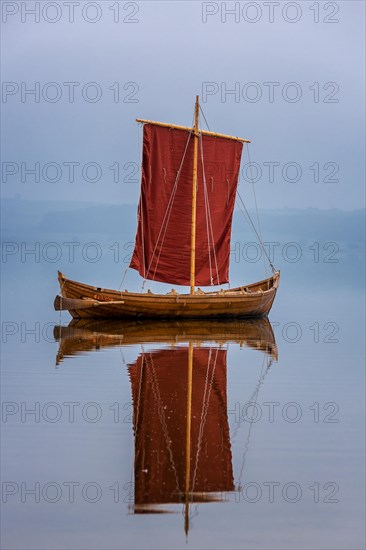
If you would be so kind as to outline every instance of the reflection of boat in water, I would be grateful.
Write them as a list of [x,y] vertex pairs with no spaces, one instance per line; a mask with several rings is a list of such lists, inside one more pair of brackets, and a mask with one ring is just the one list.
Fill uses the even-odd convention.
[[[261,351],[267,359],[267,366],[259,381],[251,402],[257,400],[259,387],[262,383],[273,359],[277,359],[277,349],[271,326],[267,319],[252,319],[248,320],[224,322],[183,321],[154,323],[116,323],[83,321],[73,322],[67,327],[55,327],[55,337],[60,340],[58,363],[65,357],[106,347],[153,343],[170,345],[156,349],[142,345],[142,351],[136,360],[127,366],[131,384],[133,407],[134,449],[134,504],[129,508],[136,514],[171,512],[173,506],[183,504],[185,530],[188,534],[192,503],[225,501],[227,493],[235,491],[228,413],[227,390],[227,342],[235,342]],[[240,485],[250,435],[249,431],[239,481]]]
[[[158,505],[182,503],[189,494],[189,502],[202,502],[220,499],[222,494],[234,490],[234,485],[227,411],[226,378],[226,366],[227,350],[216,347],[194,347],[190,344],[171,349],[163,349],[141,354],[135,363],[128,365],[132,389],[135,442],[135,513],[155,511]],[[187,421],[190,421],[190,437],[187,441]],[[188,454],[186,450],[188,441],[190,445]],[[192,413],[187,415],[187,407]]]
[[277,348],[271,325],[267,318],[254,318],[232,321],[207,320],[153,321],[97,321],[89,319],[79,320],[73,320],[67,327],[61,326],[54,326],[54,338],[59,341],[59,348],[56,360],[57,365],[66,357],[106,347],[153,343],[165,343],[172,344],[192,342],[194,344],[209,342],[225,343],[232,342],[265,352],[277,361]]

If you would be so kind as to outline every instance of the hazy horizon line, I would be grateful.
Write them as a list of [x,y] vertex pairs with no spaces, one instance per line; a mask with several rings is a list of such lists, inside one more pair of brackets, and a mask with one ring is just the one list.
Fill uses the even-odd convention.
[[[39,198],[35,199],[23,198],[19,196],[7,197],[1,196],[1,202],[6,201],[15,201],[33,203],[67,203],[80,206],[125,206],[136,207],[138,203],[136,202],[121,202],[95,201],[91,200],[85,201],[81,200],[59,199],[41,199]],[[258,211],[267,211],[289,210],[296,211],[298,210],[303,211],[320,211],[325,212],[329,211],[350,212],[358,212],[366,210],[366,204],[358,208],[338,208],[332,207],[328,208],[322,207],[307,206],[302,208],[298,206],[296,207],[283,205],[285,206],[271,208],[265,207],[261,208],[259,204]],[[249,207],[248,210],[254,210],[254,207]],[[236,204],[234,208],[237,208]]]

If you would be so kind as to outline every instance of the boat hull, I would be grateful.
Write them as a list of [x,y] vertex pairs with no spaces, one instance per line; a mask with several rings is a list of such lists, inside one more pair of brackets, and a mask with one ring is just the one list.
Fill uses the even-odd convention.
[[73,318],[111,319],[138,318],[154,319],[169,318],[195,319],[200,318],[226,318],[259,317],[268,315],[273,303],[279,284],[280,276],[279,272],[275,272],[271,278],[251,284],[232,289],[213,292],[205,292],[198,290],[193,294],[180,294],[174,291],[164,294],[122,292],[89,285],[68,279],[60,271],[58,275],[61,291],[60,295],[56,296],[54,306],[56,310],[68,310]]

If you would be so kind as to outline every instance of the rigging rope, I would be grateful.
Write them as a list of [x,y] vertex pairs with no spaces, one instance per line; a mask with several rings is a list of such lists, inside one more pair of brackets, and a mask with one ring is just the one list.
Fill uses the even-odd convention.
[[[172,445],[172,440],[168,432],[168,428],[165,416],[164,408],[163,403],[161,396],[155,367],[153,358],[151,353],[149,352],[150,364],[146,358],[146,365],[151,368],[148,368],[149,377],[150,375],[151,386],[157,406],[157,410],[163,433],[172,469],[174,474],[177,494],[181,493],[178,474],[176,466],[174,459]],[[142,358],[145,359],[145,354]]]
[[[268,261],[270,266],[272,269],[273,273],[277,271],[276,270],[272,263],[268,254],[265,248],[262,240],[251,218],[242,198],[240,194],[239,190],[237,190],[237,195],[244,209],[248,219],[252,227],[252,228],[256,235],[259,243]],[[243,210],[241,208],[241,212],[244,214]],[[240,209],[240,204],[239,207]]]
[[[211,285],[214,285],[212,274],[210,244],[210,240],[209,229],[211,232],[211,240],[213,249],[215,264],[217,280],[217,285],[220,285],[218,269],[216,253],[213,231],[211,214],[210,209],[205,172],[202,133],[199,134],[200,139],[201,149],[201,158],[203,174],[204,192],[205,205],[206,221],[207,235],[208,241],[210,276]],[[199,109],[202,115],[206,125],[209,131],[210,131],[209,125],[201,105],[199,105]],[[212,181],[213,186],[213,180],[211,177]]]
[[[214,285],[212,274],[211,257],[211,244],[212,243],[213,252],[215,264],[217,283],[217,285],[220,285],[219,274],[216,253],[212,222],[211,214],[208,195],[206,179],[204,163],[203,146],[202,134],[200,134],[201,154],[201,158],[203,174],[204,194],[205,203],[206,223],[208,243],[209,260],[210,274],[211,285]],[[210,232],[211,230],[211,242],[210,244]]]
[[155,268],[154,272],[153,279],[155,278],[156,271],[159,261],[169,221],[176,192],[178,184],[189,143],[193,131],[189,132],[189,133],[186,145],[181,162],[179,167],[174,185],[161,226],[158,236],[151,258],[147,272],[145,278],[145,282],[149,273],[156,250],[159,242],[160,236],[165,224],[165,228],[161,242],[160,249]]
[[204,113],[202,109],[201,105],[199,105],[200,112],[201,112],[207,127],[210,132],[210,128],[207,121]]
[[192,494],[194,491],[194,487],[195,487],[198,464],[199,457],[202,445],[203,434],[206,423],[208,410],[209,406],[210,398],[217,361],[219,349],[215,347],[216,353],[214,359],[214,363],[212,368],[212,372],[210,381],[208,381],[211,361],[212,355],[212,348],[209,348],[209,354],[206,375],[204,391],[202,402],[201,416],[200,421],[198,439],[197,444],[197,448],[195,468],[192,483]]
[[207,200],[206,198],[207,192],[205,178],[204,164],[203,157],[202,135],[201,133],[200,135],[200,145],[202,168],[203,175],[204,189],[205,208],[206,220],[206,227],[208,243],[209,266],[210,274],[210,281],[212,286],[213,284],[212,270],[211,257],[211,247],[209,231],[208,218],[207,204]]
[[[144,246],[144,233],[143,212],[139,208],[139,214],[141,218],[142,238],[142,246],[144,277],[142,288],[143,290],[151,268],[158,246],[159,250],[153,276],[154,280],[159,262],[171,214],[179,180],[192,132],[190,130],[181,162],[176,177],[173,188],[152,254],[147,271],[146,269]],[[214,285],[212,273],[211,246],[212,246],[218,286],[220,284],[212,223],[205,171],[204,160],[202,133],[199,133],[204,189],[205,210],[206,218],[206,226],[208,245],[209,264],[211,285]],[[249,147],[247,144],[250,174],[250,178],[252,186],[255,206],[258,229],[255,227],[238,189],[237,190],[237,195],[245,211],[247,218],[256,236],[264,254],[263,258],[265,267],[266,274],[267,274],[266,257],[273,273],[276,271],[264,246],[263,242],[253,175]],[[205,121],[207,128],[210,130],[207,120],[201,106],[199,106],[200,111]],[[119,289],[121,289],[129,267],[125,270]],[[138,125],[138,142],[140,142],[140,135],[139,130],[141,125]],[[159,247],[159,240],[162,235],[161,243]],[[244,213],[239,204],[239,209]],[[166,175],[164,172],[164,182]]]
[[[259,380],[257,385],[250,399],[249,403],[257,404],[258,396],[260,387],[263,383],[264,379],[270,368],[272,364],[272,360],[270,360],[265,371],[263,373],[263,369],[265,362],[268,358],[265,356],[262,363],[261,371]],[[241,481],[245,467],[246,457],[249,448],[250,438],[253,426],[255,422],[251,421],[247,437],[244,448],[241,468],[239,473],[237,490],[241,492]]]
[[140,414],[141,393],[142,391],[142,381],[145,364],[145,358],[144,349],[142,345],[143,354],[141,364],[138,393],[136,417],[134,419],[134,431],[135,437],[137,432]]
[[118,290],[121,290],[121,288],[124,282],[127,272],[129,268],[129,266],[127,266],[123,274],[121,282],[118,288]]
[[[177,188],[182,169],[192,132],[191,130],[188,136],[187,141],[181,162],[179,167],[177,173],[172,192],[168,202],[167,208],[164,216],[150,261],[148,268],[146,271],[144,244],[144,232],[143,213],[142,209],[139,209],[139,216],[141,217],[142,237],[143,269],[144,267],[144,278],[142,286],[142,290],[143,290],[148,276],[150,272],[151,267],[159,242],[162,231],[163,233],[160,249],[155,268],[153,278],[155,277],[156,271],[159,261],[168,225]],[[119,289],[122,287],[129,265],[125,271]],[[140,135],[138,132],[138,141],[140,145]],[[141,181],[142,179],[142,162],[141,164]],[[141,193],[140,197],[139,206],[141,203]]]
[[[250,155],[249,142],[246,147],[247,151],[249,164],[250,173],[250,177],[252,186],[253,193],[256,212],[257,223],[258,227],[258,233],[261,240],[262,242],[262,236],[260,222],[256,196],[255,187],[252,169],[252,165],[250,157]],[[265,261],[265,257],[264,259],[263,257],[266,274],[268,276],[266,263]]]

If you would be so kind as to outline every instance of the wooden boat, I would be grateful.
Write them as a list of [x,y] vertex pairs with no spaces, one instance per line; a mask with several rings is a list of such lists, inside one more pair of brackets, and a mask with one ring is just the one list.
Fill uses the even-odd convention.
[[274,268],[262,243],[258,229],[251,223],[273,272],[272,276],[258,282],[218,291],[204,291],[196,286],[215,286],[228,283],[231,229],[243,144],[251,141],[199,129],[199,101],[197,95],[193,128],[139,119],[144,126],[141,190],[138,212],[138,225],[134,253],[129,267],[136,269],[144,279],[179,285],[190,285],[190,293],[183,293],[173,290],[166,294],[120,291],[89,285],[68,279],[59,271],[60,294],[55,299],[54,306],[56,310],[68,310],[73,318],[202,318],[225,317],[258,317],[268,315],[272,305],[279,285],[280,275]]

